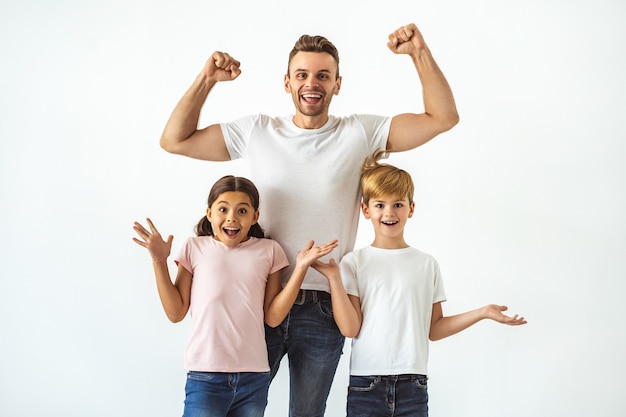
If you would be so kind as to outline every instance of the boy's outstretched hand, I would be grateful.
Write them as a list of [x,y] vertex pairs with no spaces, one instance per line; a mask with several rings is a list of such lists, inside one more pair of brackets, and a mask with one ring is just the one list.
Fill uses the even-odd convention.
[[141,239],[133,238],[133,241],[139,245],[145,247],[149,252],[154,262],[165,262],[170,254],[173,240],[173,236],[169,234],[167,241],[163,240],[160,234],[150,219],[148,217],[146,220],[149,226],[150,230],[149,232],[144,226],[137,222],[134,222],[133,228]]
[[338,263],[333,259],[331,258],[327,264],[319,260],[315,261],[311,266],[316,270],[323,275],[330,281],[335,280],[335,279],[340,281],[340,271]]
[[494,304],[491,304],[483,307],[483,312],[485,317],[504,324],[511,325],[522,325],[528,322],[523,318],[525,317],[521,317],[516,314],[512,316],[508,316],[502,313],[508,310],[508,307]]

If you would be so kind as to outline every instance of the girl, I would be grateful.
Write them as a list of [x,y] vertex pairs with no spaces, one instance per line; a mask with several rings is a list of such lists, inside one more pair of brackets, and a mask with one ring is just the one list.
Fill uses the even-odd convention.
[[210,191],[206,213],[195,228],[197,236],[188,239],[174,260],[178,267],[175,283],[170,278],[167,263],[171,250],[173,236],[163,239],[151,220],[147,219],[148,229],[135,221],[133,228],[140,238],[132,238],[136,243],[148,249],[152,258],[158,292],[167,317],[173,322],[180,322],[190,310],[192,319],[191,336],[185,355],[187,375],[184,417],[244,417],[264,416],[270,377],[267,351],[264,334],[264,322],[273,327],[281,323],[294,302],[308,267],[319,258],[330,253],[337,245],[337,240],[313,248],[313,240],[297,256],[295,268],[285,287],[281,289],[280,273],[288,264],[285,253],[277,242],[264,238],[264,232],[257,222],[259,215],[259,194],[254,184],[244,177],[226,176],[216,182]]

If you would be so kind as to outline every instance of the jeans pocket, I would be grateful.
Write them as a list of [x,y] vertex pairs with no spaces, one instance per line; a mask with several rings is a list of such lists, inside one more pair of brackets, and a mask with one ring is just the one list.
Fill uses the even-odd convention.
[[417,387],[423,389],[427,389],[428,387],[427,383],[428,377],[425,375],[418,375],[415,381]]
[[330,301],[321,301],[317,303],[319,307],[319,309],[322,315],[328,318],[330,318],[334,320],[332,306],[332,302]]
[[189,371],[187,374],[187,379],[198,381],[210,381],[214,379],[215,379],[216,375],[215,373],[209,372]]
[[358,376],[350,376],[349,384],[348,389],[349,391],[358,392],[368,392],[374,390],[380,381],[380,377]]

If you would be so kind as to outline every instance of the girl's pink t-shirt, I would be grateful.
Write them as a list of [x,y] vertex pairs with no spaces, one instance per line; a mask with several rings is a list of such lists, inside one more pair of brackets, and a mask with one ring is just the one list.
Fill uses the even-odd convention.
[[191,335],[185,355],[185,368],[190,371],[211,372],[265,372],[269,370],[264,325],[264,313],[263,309],[266,283],[269,275],[289,265],[284,251],[276,241],[270,239],[250,238],[233,249],[210,236],[189,237],[174,260],[178,265],[183,267],[193,274],[190,307],[191,321]]

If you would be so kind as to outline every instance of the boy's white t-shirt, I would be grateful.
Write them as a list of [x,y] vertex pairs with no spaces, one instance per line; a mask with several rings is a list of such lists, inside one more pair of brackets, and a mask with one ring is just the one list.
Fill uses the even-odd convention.
[[348,294],[359,297],[363,316],[363,321],[359,334],[353,339],[350,363],[350,374],[359,376],[378,375],[421,374],[427,375],[427,368],[430,324],[432,315],[432,307],[434,303],[445,301],[446,297],[438,263],[432,256],[411,247],[391,250],[368,246],[345,255],[340,264],[342,280]]
[[185,355],[185,369],[202,372],[267,372],[269,368],[264,325],[264,302],[267,279],[270,274],[286,267],[288,263],[285,253],[276,241],[251,237],[234,248],[229,248],[221,242],[209,236],[188,238],[174,261],[192,273],[191,299],[190,303],[191,327],[191,335]]
[[[244,158],[249,164],[251,179],[260,191],[260,224],[268,236],[278,241],[287,254],[289,261],[293,266],[298,251],[304,248],[310,240],[322,244],[337,238],[339,246],[330,255],[321,259],[326,260],[331,257],[337,260],[354,248],[360,211],[360,172],[365,159],[377,150],[386,148],[391,118],[372,115],[355,115],[344,117],[330,116],[328,122],[320,129],[301,129],[293,123],[292,116],[275,118],[260,114],[242,118],[231,123],[221,124],[225,142],[232,159]],[[310,267],[301,288],[306,289],[329,291],[328,279]],[[291,275],[292,266],[283,271],[284,282]]]

